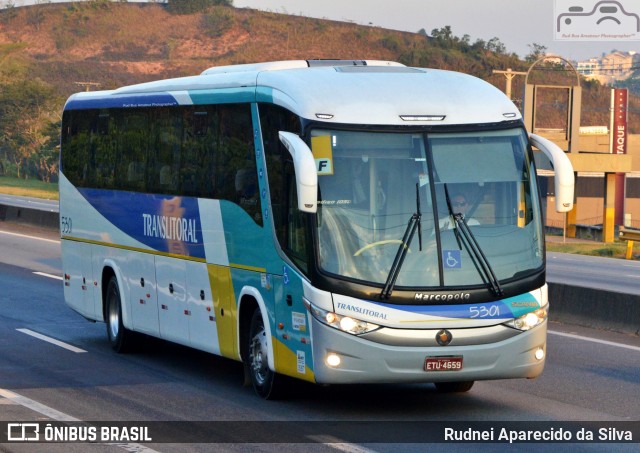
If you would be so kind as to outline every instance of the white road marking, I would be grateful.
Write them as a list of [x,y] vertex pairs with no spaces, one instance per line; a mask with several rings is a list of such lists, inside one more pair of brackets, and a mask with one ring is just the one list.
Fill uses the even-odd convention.
[[58,346],[73,352],[78,353],[86,353],[87,351],[55,339],[33,331],[25,328],[15,329],[18,331],[44,341]]
[[[54,420],[62,422],[77,422],[84,423],[83,421],[26,397],[6,389],[0,388],[0,397],[3,397],[15,403],[39,413]],[[129,452],[152,453],[159,453],[157,451],[140,444],[134,443],[103,443],[103,445],[109,445],[118,447]]]
[[61,276],[50,274],[42,272],[32,272],[36,275],[47,277],[52,279],[61,280],[62,282],[63,278],[62,276]]
[[29,239],[37,240],[47,242],[53,243],[60,244],[60,240],[55,240],[49,239],[33,236],[25,235],[17,233],[9,232],[0,230],[0,234],[1,234],[18,237]]
[[8,390],[0,388],[0,395],[9,400],[15,403],[39,413],[47,417],[57,421],[61,421],[80,422],[80,420],[49,407],[38,402]]
[[548,333],[550,334],[567,337],[597,343],[621,348],[628,349],[640,352],[640,347],[628,345],[610,341],[597,339],[568,333],[553,331],[549,330]]
[[331,448],[337,450],[347,453],[375,453],[375,451],[359,445],[351,443],[347,443],[340,439],[332,436],[326,435],[315,435],[313,436],[309,436],[309,438],[316,442],[319,442],[326,446]]

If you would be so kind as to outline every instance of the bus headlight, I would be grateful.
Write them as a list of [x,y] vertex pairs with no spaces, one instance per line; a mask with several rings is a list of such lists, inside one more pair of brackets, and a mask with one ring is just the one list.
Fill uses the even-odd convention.
[[547,320],[548,314],[548,306],[546,306],[533,311],[521,316],[505,324],[522,331],[526,331],[542,323]]
[[376,324],[360,320],[352,317],[340,315],[336,313],[327,311],[312,305],[309,301],[305,300],[305,304],[312,315],[319,321],[324,324],[350,334],[357,335],[363,334],[380,328],[380,326]]

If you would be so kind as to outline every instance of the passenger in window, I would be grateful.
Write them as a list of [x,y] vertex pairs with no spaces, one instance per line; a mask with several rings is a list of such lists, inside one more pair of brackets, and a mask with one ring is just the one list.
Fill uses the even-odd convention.
[[257,195],[258,191],[257,182],[257,178],[254,170],[250,168],[242,168],[236,173],[235,180],[235,187],[239,204],[254,206],[257,204]]
[[[471,206],[464,194],[458,193],[451,196],[451,207],[453,214],[461,214],[466,221],[467,225],[472,226],[481,224],[475,219],[470,217],[468,219],[467,215]],[[440,219],[440,229],[443,230],[451,229],[455,227],[455,222],[451,216],[447,216],[447,217]]]
[[262,220],[259,201],[259,190],[256,172],[254,168],[241,168],[236,174],[235,179],[236,199],[238,204],[253,217],[254,221],[260,224]]

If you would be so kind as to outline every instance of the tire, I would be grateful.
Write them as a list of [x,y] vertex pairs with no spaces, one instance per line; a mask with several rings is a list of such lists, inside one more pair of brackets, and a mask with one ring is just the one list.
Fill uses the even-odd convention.
[[441,382],[435,383],[436,388],[438,392],[443,393],[461,393],[469,391],[472,387],[474,385],[474,381],[463,381],[461,382]]
[[269,354],[269,350],[266,331],[260,310],[256,309],[253,314],[247,336],[245,356],[245,374],[248,374],[252,385],[256,394],[265,399],[270,400],[277,399],[282,396],[281,385],[282,376],[280,376],[270,369],[268,364]]
[[119,353],[124,353],[130,351],[132,344],[132,338],[133,333],[124,327],[122,319],[122,304],[117,279],[113,275],[108,283],[106,295],[106,325],[108,338],[112,348]]

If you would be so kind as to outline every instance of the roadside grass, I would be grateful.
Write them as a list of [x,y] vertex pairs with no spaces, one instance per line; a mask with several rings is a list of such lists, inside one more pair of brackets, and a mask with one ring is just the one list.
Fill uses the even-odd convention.
[[48,183],[33,179],[26,179],[4,176],[0,176],[0,193],[8,195],[18,196],[22,196],[55,200],[59,199],[57,183]]

